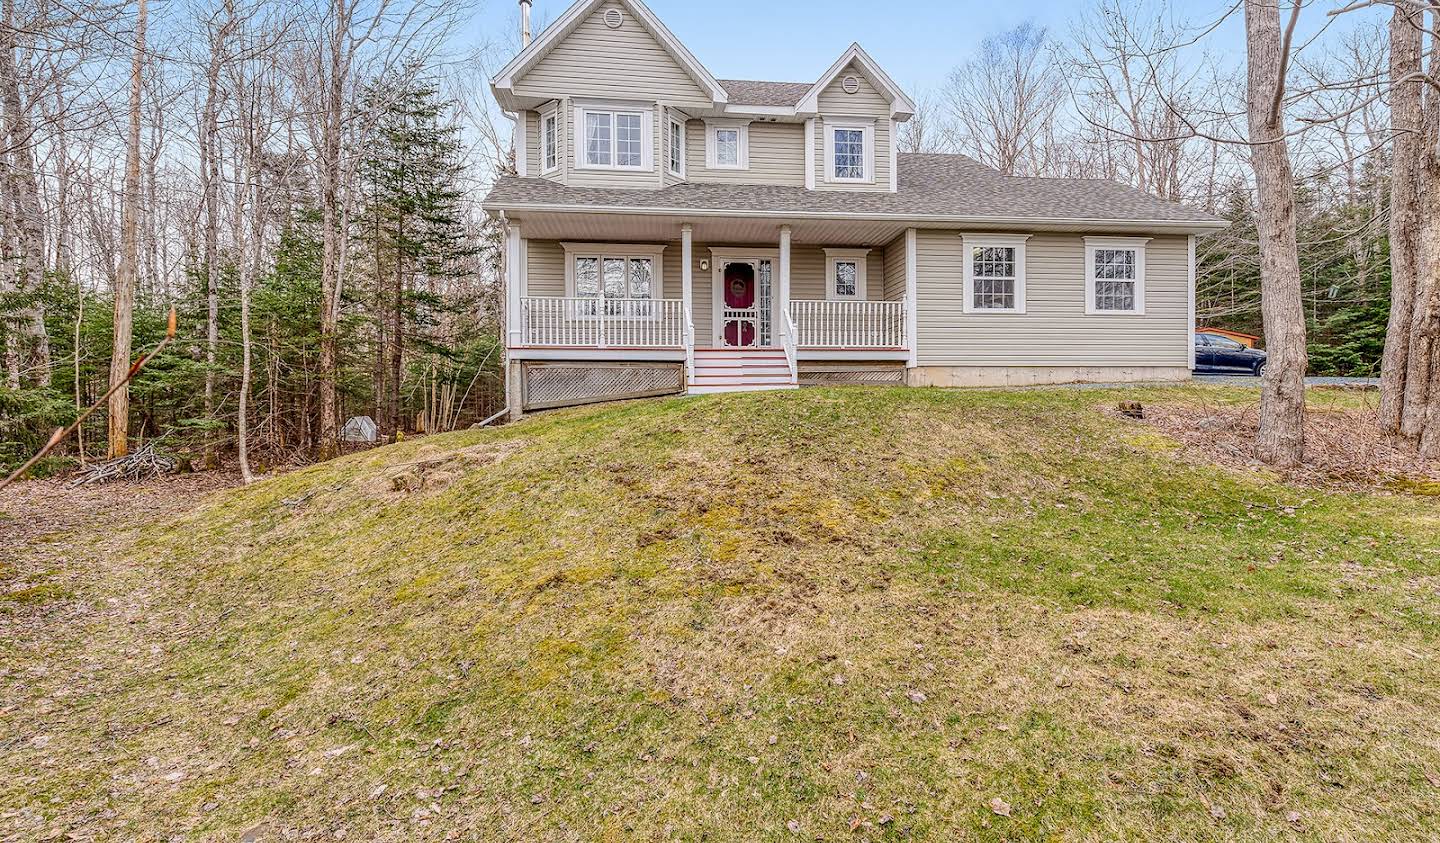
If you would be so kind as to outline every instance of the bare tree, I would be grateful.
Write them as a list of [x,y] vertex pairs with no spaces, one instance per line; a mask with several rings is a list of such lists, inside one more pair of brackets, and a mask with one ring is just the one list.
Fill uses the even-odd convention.
[[1412,333],[1412,320],[1418,268],[1419,246],[1422,109],[1423,82],[1420,77],[1422,40],[1421,14],[1403,4],[1397,4],[1393,10],[1390,25],[1390,108],[1393,143],[1390,201],[1391,304],[1383,358],[1379,419],[1382,428],[1392,434],[1400,434],[1407,394],[1406,388]]
[[[130,365],[134,299],[138,272],[138,222],[140,190],[140,148],[142,95],[146,57],[147,0],[138,0],[130,83],[129,120],[121,226],[121,252],[114,290],[114,323],[110,378],[112,385],[125,381]],[[110,399],[108,407],[109,455],[113,458],[128,453],[129,389],[128,384],[116,390]]]
[[1008,32],[983,39],[977,56],[951,72],[944,95],[954,126],[954,147],[1007,175],[1032,175],[1042,173],[1048,153],[1048,142],[1064,92],[1063,81],[1054,60],[1046,29],[1027,22]]
[[1307,358],[1296,230],[1294,180],[1286,135],[1283,108],[1292,37],[1301,9],[1301,0],[1293,0],[1288,26],[1282,31],[1277,0],[1245,0],[1249,144],[1256,185],[1261,262],[1262,314],[1269,358],[1262,382],[1258,452],[1264,461],[1285,467],[1299,464],[1304,456],[1305,384]]

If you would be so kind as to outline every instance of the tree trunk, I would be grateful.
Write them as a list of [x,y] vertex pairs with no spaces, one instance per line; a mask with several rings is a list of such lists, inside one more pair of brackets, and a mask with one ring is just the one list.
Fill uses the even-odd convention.
[[[19,74],[15,56],[14,0],[4,0],[2,17],[5,34],[0,45],[0,77],[3,81],[4,133],[9,158],[8,171],[14,230],[18,248],[19,270],[15,278],[15,289],[21,293],[34,293],[44,282],[46,239],[33,151],[36,139],[21,96]],[[30,300],[21,308],[16,320],[28,346],[21,360],[29,366],[35,384],[49,386],[51,367],[50,350],[41,305]]]
[[329,33],[328,62],[320,155],[322,223],[321,317],[320,322],[320,414],[318,454],[322,460],[338,455],[337,336],[342,279],[340,269],[347,232],[341,230],[340,188],[344,93],[349,12],[345,0],[332,0],[333,31]]
[[[130,364],[134,296],[138,269],[138,212],[140,168],[141,104],[146,45],[147,0],[138,0],[138,6],[129,95],[129,118],[124,189],[121,216],[121,252],[114,293],[114,320],[110,383],[115,385],[126,377]],[[129,384],[115,390],[109,401],[108,453],[112,458],[126,455],[128,450]]]
[[1261,267],[1262,318],[1269,360],[1263,377],[1257,450],[1262,461],[1286,468],[1301,463],[1304,454],[1305,376],[1307,364],[1304,317],[1297,246],[1294,180],[1284,133],[1283,101],[1285,56],[1276,0],[1245,0],[1248,93],[1248,119],[1251,161],[1256,180]]
[[[1410,367],[1407,376],[1406,409],[1401,421],[1403,434],[1413,415],[1408,403],[1419,390],[1410,391],[1409,378],[1424,379],[1426,404],[1417,434],[1420,453],[1427,458],[1440,459],[1440,94],[1432,88],[1426,91],[1423,106],[1422,161],[1420,194],[1422,198],[1420,244],[1418,264],[1416,313],[1413,319]],[[1429,76],[1433,80],[1440,71],[1440,4],[1432,0],[1430,20],[1431,42]],[[1415,359],[1418,347],[1421,359]]]
[[1397,3],[1390,19],[1390,123],[1394,142],[1390,186],[1390,320],[1385,328],[1385,351],[1380,364],[1380,426],[1387,434],[1398,435],[1404,418],[1411,345],[1420,242],[1417,235],[1420,224],[1421,129],[1421,81],[1397,82],[1420,73],[1421,15]]
[[[211,52],[206,74],[207,90],[202,112],[199,142],[199,170],[203,179],[202,200],[204,215],[203,250],[203,266],[206,282],[207,317],[206,326],[206,372],[204,388],[204,410],[206,419],[213,422],[215,415],[215,389],[218,340],[218,272],[217,261],[219,220],[217,187],[220,182],[218,131],[219,76],[221,63],[220,38],[211,38]],[[206,432],[203,464],[208,471],[219,467],[214,432]]]

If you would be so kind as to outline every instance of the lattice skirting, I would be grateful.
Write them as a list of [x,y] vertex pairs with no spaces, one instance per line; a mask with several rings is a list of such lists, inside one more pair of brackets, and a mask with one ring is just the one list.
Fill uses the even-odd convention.
[[905,369],[903,365],[864,364],[856,364],[821,366],[807,366],[802,363],[798,375],[798,381],[801,386],[878,385],[903,385],[905,381]]
[[540,362],[525,362],[522,367],[523,406],[526,411],[576,405],[602,401],[676,394],[684,390],[684,369],[681,363],[658,363]]

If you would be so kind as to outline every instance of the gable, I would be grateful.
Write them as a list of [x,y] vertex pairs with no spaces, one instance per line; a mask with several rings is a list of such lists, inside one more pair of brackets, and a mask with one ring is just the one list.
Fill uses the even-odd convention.
[[837,81],[842,84],[847,75],[853,75],[861,80],[861,92],[867,84],[870,92],[884,101],[887,106],[887,115],[899,121],[907,120],[914,114],[915,104],[905,93],[858,43],[853,43],[820,78],[795,107],[798,112],[813,114],[824,109],[818,104],[822,94],[838,92],[842,96],[859,96],[860,92],[848,94],[836,86]]
[[[712,106],[712,96],[701,86],[708,83],[692,68],[687,69],[682,61],[694,61],[683,48],[661,42],[674,39],[667,33],[653,32],[640,4],[615,0],[597,3],[581,3],[590,10],[576,9],[583,15],[564,32],[557,32],[554,43],[531,45],[544,54],[515,77],[512,89],[515,96],[540,98],[581,97],[647,100],[663,100],[678,106],[703,108]],[[606,15],[618,12],[620,23],[614,28],[607,23]]]
[[[865,71],[852,62],[844,67],[820,93],[817,100],[818,109],[821,114],[865,116],[888,118],[890,114],[890,102],[871,81]],[[853,94],[845,90],[844,86],[846,78],[854,78],[858,83],[859,89]]]

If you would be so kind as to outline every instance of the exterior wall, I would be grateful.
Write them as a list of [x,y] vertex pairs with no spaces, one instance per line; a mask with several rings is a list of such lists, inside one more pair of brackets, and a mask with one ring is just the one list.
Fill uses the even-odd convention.
[[778,185],[803,187],[805,183],[804,125],[800,123],[777,123],[754,121],[749,124],[749,169],[710,169],[706,165],[706,124],[701,119],[687,122],[686,139],[686,153],[687,181],[705,183],[736,183]]
[[[525,295],[544,297],[562,297],[566,295],[565,282],[565,252],[559,240],[526,240],[528,256]],[[681,297],[681,266],[679,258],[681,244],[677,241],[667,244],[662,257],[660,271],[661,275],[657,298],[670,298],[677,299]]]
[[[862,70],[851,63],[819,95],[817,104],[820,116],[816,123],[814,160],[815,164],[814,184],[816,190],[889,191],[891,180],[891,162],[892,126],[890,118],[890,103],[870,82]],[[830,183],[825,180],[827,165],[825,153],[826,117],[837,118],[851,117],[874,121],[874,163],[875,177],[873,183]],[[860,90],[855,94],[848,94],[843,89],[843,80],[851,74],[860,80]]]
[[[514,84],[515,95],[551,98],[576,97],[627,99],[652,102],[658,99],[676,106],[701,108],[709,106],[710,99],[635,16],[619,4],[608,3],[601,6]],[[612,30],[605,25],[603,17],[609,8],[619,8],[623,15],[621,28]]]
[[1026,244],[1026,312],[1022,314],[963,313],[963,252],[960,232],[921,230],[917,242],[917,319],[918,365],[922,367],[1056,367],[1066,369],[1089,367],[1170,367],[1188,374],[1190,343],[1188,301],[1188,244],[1185,236],[1156,236],[1147,244],[1145,258],[1145,315],[1086,315],[1085,310],[1085,248],[1082,234],[1034,234]]
[[541,142],[541,127],[543,118],[546,111],[526,111],[525,144],[528,165],[527,172],[529,176],[563,182],[565,177],[568,146],[563,118],[556,123],[559,129],[556,140],[557,152],[557,168],[549,173],[542,173],[543,166]]
[[883,296],[885,300],[904,300],[906,292],[906,236],[902,234],[887,245],[884,250]]

